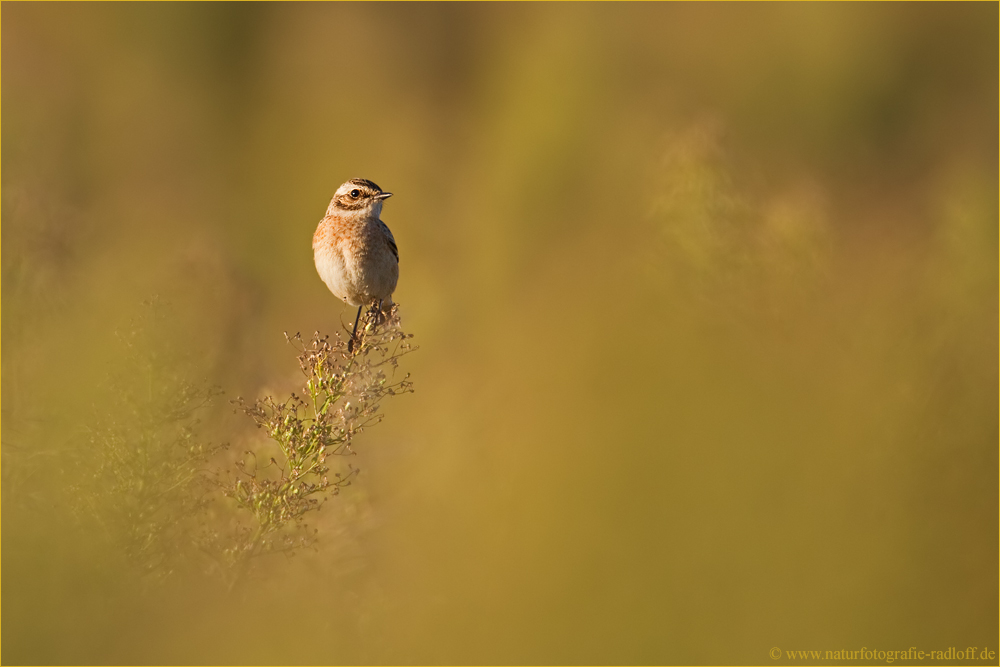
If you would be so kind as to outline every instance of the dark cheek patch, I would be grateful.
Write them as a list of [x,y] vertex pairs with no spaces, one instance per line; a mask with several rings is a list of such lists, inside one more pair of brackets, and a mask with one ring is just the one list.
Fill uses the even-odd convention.
[[364,204],[362,200],[353,200],[346,196],[342,196],[338,201],[342,208],[353,210],[362,208]]

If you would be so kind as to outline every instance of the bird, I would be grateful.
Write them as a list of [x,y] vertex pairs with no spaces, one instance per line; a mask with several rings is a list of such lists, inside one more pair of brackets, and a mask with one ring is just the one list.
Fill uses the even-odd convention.
[[369,180],[356,178],[343,183],[336,191],[313,236],[314,261],[320,277],[334,295],[348,304],[359,307],[347,350],[353,353],[362,307],[377,305],[380,315],[384,305],[391,307],[393,303],[391,298],[398,281],[399,253],[393,234],[380,217],[384,201],[393,195]]

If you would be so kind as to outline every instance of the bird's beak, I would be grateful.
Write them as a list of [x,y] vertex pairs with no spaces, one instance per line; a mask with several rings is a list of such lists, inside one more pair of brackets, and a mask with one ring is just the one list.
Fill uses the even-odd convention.
[[392,192],[383,192],[378,195],[378,199],[382,200],[386,199],[392,196]]

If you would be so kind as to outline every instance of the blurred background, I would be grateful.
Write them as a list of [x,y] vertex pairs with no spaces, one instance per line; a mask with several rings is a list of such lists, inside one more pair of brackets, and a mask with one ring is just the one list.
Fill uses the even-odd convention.
[[[997,646],[998,474],[997,4],[693,4],[7,3],[2,22],[2,554],[4,663],[763,664],[770,650]],[[95,425],[127,422],[124,396],[185,381],[226,391],[193,428],[196,437],[240,448],[258,436],[225,400],[296,389],[299,369],[282,333],[338,332],[355,314],[329,294],[312,266],[311,235],[339,183],[365,177],[395,194],[382,212],[400,247],[401,277],[395,297],[419,351],[401,360],[417,391],[385,402],[386,421],[357,440],[359,478],[317,515],[318,549],[270,562],[231,594],[194,569],[150,577],[131,568],[105,515],[126,500],[85,490],[100,464]],[[146,341],[123,346],[122,337],[154,296],[167,310]],[[151,359],[138,375],[128,359],[137,349]]]

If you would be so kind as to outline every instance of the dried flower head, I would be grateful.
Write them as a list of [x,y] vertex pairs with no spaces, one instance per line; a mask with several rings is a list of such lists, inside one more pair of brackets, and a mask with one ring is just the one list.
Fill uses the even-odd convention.
[[252,516],[252,528],[242,533],[243,544],[229,554],[236,561],[247,563],[253,556],[276,551],[288,552],[312,543],[316,532],[309,533],[303,521],[308,513],[319,509],[325,500],[353,482],[360,470],[348,463],[346,472],[331,472],[328,462],[330,456],[353,456],[355,436],[381,421],[380,402],[385,397],[414,391],[408,375],[394,378],[399,358],[413,351],[410,334],[401,332],[397,307],[393,306],[388,313],[368,312],[351,351],[339,333],[334,338],[316,333],[306,342],[299,333],[285,338],[299,351],[298,362],[306,381],[301,395],[294,393],[280,400],[268,395],[252,402],[239,398],[232,402],[255,422],[268,436],[271,448],[277,447],[277,453],[267,458],[251,450],[239,463],[231,480],[223,485],[223,491]]

